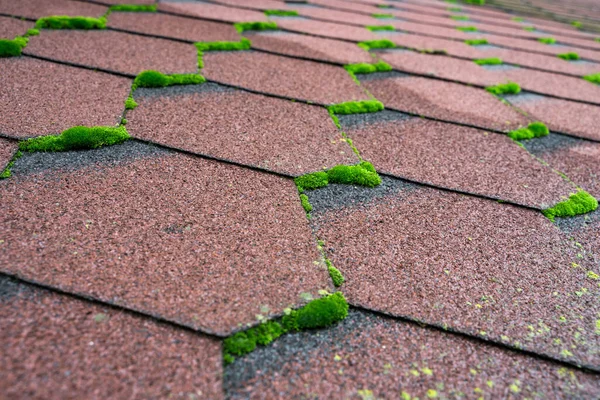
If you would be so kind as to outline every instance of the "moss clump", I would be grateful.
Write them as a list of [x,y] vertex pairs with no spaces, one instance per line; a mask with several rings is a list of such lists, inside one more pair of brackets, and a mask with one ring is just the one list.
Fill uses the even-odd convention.
[[28,29],[25,35],[27,37],[32,36],[36,36],[40,33],[38,29],[31,28],[33,29]]
[[366,28],[367,29],[373,32],[380,31],[395,31],[395,27],[391,25],[367,25]]
[[462,8],[460,7],[449,7],[448,6],[447,11],[452,12],[462,12]]
[[508,136],[514,140],[526,140],[541,137],[547,136],[549,133],[549,129],[544,123],[540,122],[534,122],[525,127],[515,130],[508,133]]
[[522,28],[524,29],[523,30],[531,32],[536,30],[537,29],[533,26],[527,26]]
[[327,266],[330,277],[331,277],[335,287],[338,287],[342,285],[345,281],[345,279],[341,273],[338,269],[334,267],[330,260],[326,259],[325,258],[325,262]]
[[64,131],[59,135],[51,135],[28,139],[19,143],[19,150],[29,152],[51,152],[75,150],[92,149],[121,143],[129,139],[130,136],[124,126],[114,127],[93,127],[77,126]]
[[583,26],[581,22],[579,21],[572,21],[571,25],[578,29],[579,29]]
[[571,217],[577,215],[584,214],[596,210],[598,206],[598,201],[586,191],[579,189],[577,192],[570,195],[568,200],[558,203],[554,207],[543,210],[542,213],[553,222],[556,217]]
[[139,5],[119,4],[117,5],[112,5],[109,9],[110,11],[127,12],[157,12],[157,4],[147,5]]
[[26,47],[28,42],[28,38],[24,37],[18,37],[12,40],[8,39],[0,39],[0,57],[10,57],[21,56],[22,50]]
[[600,73],[596,73],[598,74],[593,74],[584,76],[583,79],[596,84],[600,84]]
[[139,74],[135,79],[132,86],[134,90],[139,87],[148,88],[156,88],[177,85],[181,85],[200,84],[206,81],[204,77],[198,74],[176,74],[166,75],[154,70],[147,70]]
[[276,10],[272,9],[270,10],[265,10],[264,13],[267,16],[275,16],[286,17],[297,16],[299,15],[297,11],[293,10]]
[[384,109],[384,105],[380,102],[376,100],[367,100],[363,101],[354,101],[337,104],[328,107],[329,111],[335,114],[346,115],[350,114],[371,113],[381,111]]
[[391,19],[395,17],[391,14],[387,13],[375,13],[371,15],[373,18],[382,19]]
[[458,30],[464,32],[474,32],[478,31],[478,28],[474,26],[460,26],[455,28]]
[[464,41],[466,45],[474,46],[483,45],[487,45],[488,43],[487,39],[468,39]]
[[579,53],[572,52],[568,52],[566,53],[558,54],[557,56],[562,59],[565,60],[570,61],[579,60],[580,58],[581,57],[577,54]]
[[273,30],[277,30],[278,28],[277,24],[272,21],[267,22],[245,22],[235,23],[234,26],[239,33],[242,33],[246,31],[256,31]]
[[313,190],[324,187],[331,183],[340,184],[351,184],[369,187],[373,187],[378,186],[382,180],[371,163],[364,161],[355,165],[338,165],[326,171],[321,171],[303,175],[294,179],[299,192],[303,194],[305,190]]
[[549,45],[554,44],[556,43],[556,39],[552,37],[544,37],[542,38],[538,38],[538,41],[541,43]]
[[125,109],[127,110],[131,110],[135,109],[138,105],[137,103],[132,96],[131,94],[126,100],[125,105]]
[[241,356],[250,353],[259,345],[265,346],[287,332],[328,327],[346,318],[348,313],[348,305],[344,297],[340,292],[336,293],[314,300],[298,310],[291,310],[279,321],[270,321],[244,331],[235,334],[224,340],[223,345],[224,363],[228,364],[234,361],[234,356]]
[[313,208],[309,201],[308,196],[304,194],[300,194],[300,197],[301,203],[304,209],[307,214],[311,212]]
[[511,18],[512,20],[513,21],[518,22],[522,22],[525,20],[521,17],[515,17]]
[[485,5],[485,0],[465,0],[466,3],[474,5]]
[[380,8],[382,8],[389,9],[394,7],[392,5],[384,4],[379,4],[375,7]]
[[463,15],[451,15],[450,18],[454,20],[461,21],[466,21],[470,19],[469,16]]
[[200,51],[226,51],[249,50],[251,47],[251,41],[246,38],[242,38],[239,42],[224,41],[208,42],[196,42],[195,44],[196,48]]
[[495,95],[516,94],[520,93],[521,89],[517,83],[512,82],[508,82],[504,84],[500,84],[493,86],[486,87],[487,91]]
[[353,74],[366,74],[378,72],[384,72],[391,71],[392,67],[384,61],[380,61],[374,64],[364,63],[350,64],[343,66],[347,71]]
[[17,151],[11,160],[0,174],[0,179],[5,179],[9,178],[12,174],[11,170],[14,165],[15,161],[21,157],[23,153],[21,151]]
[[106,28],[106,17],[97,18],[76,16],[77,17],[65,16],[50,16],[38,19],[35,26],[39,29],[79,29],[83,30],[102,29]]
[[501,59],[497,58],[487,58],[483,59],[478,59],[474,60],[475,63],[479,65],[499,65],[503,64],[503,61]]
[[379,39],[381,40],[377,40],[363,41],[358,43],[358,46],[368,51],[372,49],[384,49],[395,48],[396,46],[391,40],[385,39]]

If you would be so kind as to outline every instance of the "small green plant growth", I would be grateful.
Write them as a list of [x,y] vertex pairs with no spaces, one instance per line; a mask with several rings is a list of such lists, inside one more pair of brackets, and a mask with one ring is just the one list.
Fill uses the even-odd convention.
[[392,67],[384,61],[380,61],[373,64],[365,63],[349,64],[344,66],[345,69],[352,74],[366,74],[378,72],[387,72],[392,70]]
[[245,331],[236,333],[223,341],[224,364],[228,364],[234,361],[235,357],[250,353],[259,345],[265,346],[287,332],[291,332],[328,327],[346,318],[348,313],[348,303],[340,291],[309,302],[302,308],[295,310],[287,310],[286,314],[277,321],[268,321]]
[[599,84],[600,86],[600,73],[596,73],[598,74],[593,74],[584,76],[583,79],[584,79],[592,83]]
[[125,103],[125,109],[127,110],[131,110],[135,109],[138,105],[131,94],[130,94]]
[[514,17],[513,16],[512,21],[519,22],[523,22],[524,20],[524,18],[520,17]]
[[477,59],[473,61],[478,65],[499,65],[503,64],[503,61],[501,59],[497,58],[487,58],[483,59]]
[[552,37],[544,37],[542,38],[538,38],[538,40],[539,42],[544,44],[551,45],[556,43],[556,39]]
[[28,29],[25,35],[27,37],[40,35],[38,34],[40,33],[38,29],[32,28],[33,29]]
[[365,100],[363,101],[353,101],[341,103],[329,106],[328,109],[331,113],[342,115],[355,114],[367,113],[371,113],[381,111],[384,109],[384,105],[380,102],[376,100]]
[[571,25],[578,29],[582,28],[582,23],[579,21],[572,21]]
[[487,39],[468,39],[464,41],[465,43],[466,44],[472,46],[487,45],[488,43]]
[[384,4],[378,4],[377,6],[378,8],[382,8],[386,9],[393,8],[393,6],[392,5]]
[[596,210],[598,206],[598,201],[586,191],[580,189],[575,193],[571,194],[568,199],[555,205],[554,207],[543,210],[542,213],[553,222],[556,217],[570,217],[587,213]]
[[4,58],[5,57],[11,57],[20,56],[23,50],[27,45],[29,39],[26,37],[17,37],[14,39],[0,39],[0,57]]
[[251,41],[246,38],[242,38],[239,42],[224,41],[208,42],[196,42],[195,45],[198,50],[203,52],[206,51],[228,51],[249,50],[251,47]]
[[367,25],[366,28],[367,29],[373,32],[380,31],[395,31],[395,30],[394,26],[390,25]]
[[78,29],[83,30],[102,29],[106,29],[106,18],[104,17],[97,18],[76,16],[75,17],[67,16],[50,16],[38,19],[35,26],[39,29]]
[[581,57],[577,54],[579,53],[572,52],[568,52],[566,53],[558,54],[557,56],[562,59],[565,60],[570,61],[579,60],[580,58]]
[[297,16],[299,15],[297,11],[293,10],[279,10],[271,9],[269,10],[265,10],[264,13],[267,16],[273,16],[286,17]]
[[465,0],[466,3],[474,5],[485,5],[485,0]]
[[276,30],[278,29],[276,22],[270,21],[268,22],[245,22],[235,23],[234,26],[239,33],[242,33],[246,31],[253,31]]
[[478,31],[478,28],[474,26],[460,26],[455,28],[458,30],[464,32],[474,32]]
[[130,136],[124,126],[114,127],[93,127],[77,126],[64,131],[59,135],[51,135],[28,139],[19,143],[19,150],[26,152],[53,152],[75,150],[92,149],[121,143],[129,139]]
[[175,74],[167,75],[157,71],[151,70],[147,70],[137,75],[133,83],[132,88],[134,90],[141,87],[144,88],[157,88],[176,85],[181,85],[200,84],[206,81],[204,77],[198,74]]
[[593,39],[597,42],[600,42],[600,36],[599,38],[598,38]]
[[120,4],[110,6],[109,11],[128,12],[157,12],[157,5],[155,4],[148,5]]
[[331,277],[335,287],[339,287],[343,284],[345,280],[343,276],[339,270],[335,267],[333,265],[329,259],[325,258],[325,262],[327,266],[330,277]]
[[13,175],[12,174],[11,170],[14,165],[15,161],[22,157],[23,153],[19,150],[20,151],[17,151],[13,157],[2,172],[0,174],[0,179],[6,179]]
[[507,82],[507,83],[486,87],[487,91],[495,95],[516,94],[520,93],[521,89],[517,83],[511,82]]
[[364,161],[355,165],[338,165],[326,171],[321,171],[303,175],[294,179],[299,192],[302,194],[306,190],[313,190],[324,187],[331,183],[338,184],[349,184],[370,187],[378,186],[381,182],[380,177],[371,163]]
[[374,40],[358,42],[360,43],[356,44],[363,49],[368,51],[372,49],[386,49],[395,48],[396,46],[391,40],[387,39],[378,39],[380,40]]
[[514,140],[525,140],[547,136],[549,133],[549,129],[544,123],[540,122],[532,122],[527,127],[523,127],[508,133],[508,136]]
[[450,18],[454,20],[461,21],[466,21],[470,19],[469,16],[463,15],[451,15]]
[[387,13],[375,13],[371,15],[373,18],[382,19],[390,19],[394,18],[394,15]]
[[313,208],[309,201],[308,196],[304,194],[300,194],[300,197],[301,203],[306,213],[309,214],[312,210]]
[[527,26],[522,28],[524,29],[523,30],[531,32],[536,30],[537,29],[533,26]]
[[452,12],[462,12],[462,8],[460,7],[449,7],[448,6],[447,11]]

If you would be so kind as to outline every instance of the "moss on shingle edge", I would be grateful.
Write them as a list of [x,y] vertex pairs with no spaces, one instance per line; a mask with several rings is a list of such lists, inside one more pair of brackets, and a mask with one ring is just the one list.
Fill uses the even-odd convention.
[[127,110],[131,110],[135,109],[138,105],[131,94],[130,94],[126,100],[125,105],[125,109]]
[[565,53],[561,53],[556,56],[564,60],[571,61],[579,60],[580,58],[581,57],[577,54],[579,53],[572,52],[569,52]]
[[499,65],[503,64],[503,61],[499,58],[487,58],[483,59],[477,59],[473,61],[478,65]]
[[241,356],[250,353],[259,345],[265,346],[285,333],[310,329],[324,328],[332,325],[346,318],[348,314],[348,303],[341,292],[337,292],[312,301],[300,309],[295,310],[287,309],[284,316],[275,321],[268,321],[245,331],[239,332],[225,339],[223,343],[223,358],[225,365],[233,362],[236,356]]
[[157,5],[155,4],[146,5],[124,4],[118,4],[110,6],[109,11],[126,12],[157,12]]
[[371,15],[373,18],[380,19],[390,19],[394,18],[394,15],[387,13],[375,13]]
[[391,25],[369,25],[365,26],[365,28],[372,32],[381,31],[395,31],[395,27]]
[[345,279],[342,274],[337,268],[333,266],[332,262],[329,259],[325,258],[325,262],[327,266],[329,274],[333,282],[335,287],[340,287],[345,281]]
[[353,74],[368,74],[378,72],[387,72],[392,70],[392,67],[384,61],[380,61],[373,64],[366,63],[362,63],[350,64],[343,66],[347,71]]
[[299,15],[297,11],[293,10],[281,10],[271,9],[269,10],[265,10],[264,13],[267,16],[279,16],[284,17],[297,16]]
[[329,106],[328,109],[331,113],[342,115],[355,114],[365,113],[369,113],[381,111],[384,109],[384,105],[380,101],[376,100],[365,100],[363,101],[353,101],[341,103]]
[[487,45],[488,43],[487,39],[468,39],[464,41],[466,45],[474,46],[483,45]]
[[375,49],[384,49],[395,48],[396,46],[391,40],[387,39],[380,39],[378,40],[372,40],[359,42],[357,45],[365,50],[370,51],[368,50]]
[[104,17],[97,18],[78,16],[49,16],[47,17],[42,17],[36,21],[36,28],[41,29],[78,29],[83,30],[102,29],[106,29],[106,18]]
[[460,26],[455,28],[458,30],[464,32],[474,32],[478,31],[478,28],[474,26]]
[[583,79],[584,79],[592,83],[599,84],[600,84],[600,73],[596,73],[598,74],[593,74],[584,76]]
[[132,85],[132,89],[134,90],[138,88],[157,88],[169,86],[180,85],[200,84],[205,82],[206,80],[202,75],[196,74],[163,74],[160,72],[153,70],[146,70],[137,75]]
[[196,42],[195,44],[196,48],[200,51],[228,51],[249,50],[251,47],[251,41],[246,38],[241,38],[239,42],[227,41],[203,42]]
[[9,178],[12,174],[11,170],[14,165],[15,161],[22,157],[23,153],[19,150],[15,154],[6,166],[4,170],[0,173],[0,179],[5,179]]
[[20,36],[13,39],[0,39],[0,57],[2,58],[7,57],[11,57],[20,56],[23,50],[27,45],[28,41],[28,37],[20,37]]
[[234,26],[239,33],[242,33],[246,31],[253,31],[276,30],[278,29],[276,22],[270,21],[268,22],[243,22],[235,23]]
[[541,43],[550,45],[556,43],[556,39],[552,37],[544,37],[542,38],[538,38],[538,41]]
[[547,136],[549,134],[549,130],[547,126],[543,123],[538,121],[530,123],[527,127],[520,128],[512,131],[508,133],[508,136],[514,140],[525,140]]
[[313,190],[324,187],[331,183],[336,184],[349,184],[369,187],[373,187],[377,186],[381,183],[381,179],[372,164],[366,161],[363,161],[355,165],[339,165],[325,171],[320,171],[303,175],[294,179],[300,194],[307,190]]
[[76,150],[92,149],[121,143],[129,139],[130,136],[124,126],[114,127],[107,127],[101,126],[95,127],[75,126],[64,131],[59,135],[51,135],[28,139],[19,143],[19,150],[26,152],[54,152]]
[[559,203],[552,207],[542,211],[543,214],[552,221],[554,221],[556,217],[570,217],[583,214],[596,210],[598,207],[598,201],[589,193],[580,189],[575,193],[571,194],[568,199]]
[[469,16],[463,15],[451,15],[450,18],[454,20],[461,21],[466,21],[470,19]]
[[516,94],[520,93],[521,89],[517,83],[513,82],[507,82],[507,83],[486,87],[487,91],[495,95]]

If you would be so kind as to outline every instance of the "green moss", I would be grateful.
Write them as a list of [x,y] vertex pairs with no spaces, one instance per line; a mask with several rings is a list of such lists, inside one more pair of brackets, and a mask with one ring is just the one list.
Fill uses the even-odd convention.
[[267,22],[245,22],[235,23],[234,26],[239,33],[242,33],[246,31],[256,31],[273,30],[277,30],[278,28],[277,24],[272,21]]
[[449,7],[448,6],[447,11],[452,12],[462,12],[462,8],[460,7]]
[[295,178],[295,183],[298,188],[299,192],[302,193],[306,190],[314,190],[323,187],[327,186],[329,182],[327,173],[324,171],[317,172],[306,174],[299,177]]
[[138,105],[137,103],[132,96],[131,94],[126,100],[125,105],[125,109],[127,110],[131,110],[135,109]]
[[488,43],[487,39],[468,39],[464,41],[466,45],[474,46],[483,45],[487,45]]
[[270,10],[265,10],[264,13],[267,16],[277,16],[284,17],[297,16],[299,15],[297,11],[293,10],[276,10],[272,9]]
[[480,59],[474,60],[475,63],[479,65],[498,65],[503,64],[503,61],[501,59],[497,58],[487,58],[483,59]]
[[455,28],[458,30],[464,32],[474,32],[478,31],[478,28],[474,26],[460,26]]
[[583,79],[596,84],[600,84],[600,73],[596,73],[598,74],[593,74],[584,76]]
[[240,356],[252,352],[258,344],[267,345],[286,332],[278,322],[270,321],[241,332],[239,332],[224,340],[223,347],[224,355],[228,355],[229,357],[224,357],[225,363],[234,361],[234,356]]
[[338,165],[326,171],[321,171],[303,175],[294,179],[300,193],[302,193],[306,190],[313,190],[324,187],[331,183],[340,184],[350,184],[368,187],[373,187],[377,186],[381,183],[381,179],[372,164],[363,160],[361,163],[354,165]]
[[313,208],[309,201],[308,196],[304,194],[300,194],[301,203],[304,209],[307,214],[311,212]]
[[527,26],[522,28],[524,29],[522,30],[533,32],[531,31],[535,31],[537,29],[533,26]]
[[35,26],[39,29],[79,29],[83,30],[100,29],[106,29],[106,17],[97,18],[77,16],[73,17],[69,16],[50,16],[38,19]]
[[580,29],[582,27],[582,23],[579,21],[572,21],[572,26],[577,27],[575,28]]
[[390,19],[395,17],[391,14],[385,13],[375,13],[371,15],[373,18],[382,19]]
[[379,39],[381,40],[377,40],[363,41],[358,43],[358,46],[368,51],[368,50],[375,49],[380,49],[395,48],[396,46],[391,40],[387,39]]
[[18,37],[12,40],[8,39],[0,39],[0,57],[11,57],[20,56],[23,50],[26,46],[28,42],[28,39],[24,37]]
[[522,22],[525,20],[521,17],[514,17],[513,16],[512,21],[518,22]]
[[500,84],[493,86],[486,87],[487,91],[495,95],[516,94],[520,93],[521,89],[517,83],[512,82],[508,82],[504,84]]
[[538,38],[538,41],[541,43],[550,45],[556,43],[556,39],[552,37],[544,37],[542,38]]
[[586,191],[579,189],[578,192],[571,194],[568,199],[555,205],[554,207],[543,210],[543,214],[552,221],[554,221],[556,217],[569,217],[587,213],[596,210],[598,206],[598,201]]
[[390,8],[394,8],[393,7],[392,5],[384,4],[379,4],[375,7],[388,9]]
[[352,114],[369,113],[381,111],[384,109],[384,105],[380,102],[376,100],[366,100],[364,101],[356,101],[346,102],[329,106],[328,109],[331,112],[335,114],[345,115]]
[[466,21],[470,19],[469,16],[463,15],[451,15],[450,18],[454,20],[461,21]]
[[114,127],[91,127],[77,126],[64,131],[59,135],[52,135],[39,137],[26,140],[19,143],[19,150],[29,152],[50,152],[89,149],[92,149],[121,143],[131,138],[124,126]]
[[325,258],[325,262],[327,266],[330,277],[331,277],[335,287],[338,287],[342,285],[345,281],[345,279],[341,273],[338,269],[334,267],[330,260],[326,259]]
[[353,74],[366,74],[378,72],[384,72],[391,71],[392,67],[384,61],[380,61],[374,64],[365,63],[361,63],[345,65],[344,68],[349,72]]
[[390,25],[367,25],[366,28],[367,29],[374,32],[375,31],[395,31],[395,30],[394,26]]
[[198,74],[174,74],[168,75],[152,70],[147,70],[139,74],[135,79],[132,86],[134,90],[139,87],[148,88],[156,88],[177,85],[202,84],[206,81],[204,77]]
[[9,178],[12,174],[11,170],[14,165],[15,161],[19,159],[22,155],[23,154],[21,151],[17,151],[11,160],[0,174],[0,179],[4,179]]
[[241,38],[239,42],[224,41],[208,42],[196,42],[195,45],[199,51],[226,51],[249,50],[251,47],[251,41],[246,38]]
[[485,5],[485,0],[464,0],[466,3],[474,5]]
[[135,5],[123,4],[114,5],[110,6],[109,11],[130,12],[157,12],[157,4],[147,5]]
[[544,123],[540,122],[534,122],[525,127],[510,132],[508,135],[510,137],[514,140],[526,140],[541,137],[547,136],[549,133],[549,129]]
[[558,54],[557,56],[562,59],[565,60],[570,61],[579,60],[580,58],[580,57],[577,53],[573,52],[568,52],[566,53]]
[[25,35],[27,37],[32,36],[36,36],[40,33],[38,29],[28,29]]

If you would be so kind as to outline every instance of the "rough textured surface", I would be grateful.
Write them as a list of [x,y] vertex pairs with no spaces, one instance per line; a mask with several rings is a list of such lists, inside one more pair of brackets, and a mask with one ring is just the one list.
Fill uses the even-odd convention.
[[33,22],[21,20],[16,18],[6,17],[0,16],[0,38],[11,39],[17,36],[25,34],[28,29],[33,28],[34,24]]
[[33,37],[24,52],[30,54],[81,65],[135,75],[145,70],[157,70],[163,73],[195,73],[197,69],[197,49],[191,44],[183,43],[113,31],[45,31],[42,35]]
[[378,36],[364,28],[360,27],[314,20],[304,19],[282,19],[277,21],[277,23],[280,28],[296,32],[327,37],[332,38],[359,42],[360,41],[377,39]]
[[199,2],[161,2],[159,5],[159,10],[181,15],[187,15],[216,20],[227,22],[243,22],[266,21],[268,20],[262,12],[237,8],[214,4]]
[[361,155],[372,162],[379,171],[420,182],[481,195],[543,209],[552,206],[575,190],[574,186],[535,159],[506,136],[455,125],[413,118],[402,121],[379,121],[376,114],[372,117],[364,118],[362,123],[353,125],[342,123],[344,130],[361,151]]
[[542,397],[593,398],[600,389],[597,379],[593,376],[547,362],[536,361],[515,353],[414,325],[352,310],[347,319],[335,327],[316,333],[299,333],[283,337],[270,347],[259,349],[224,369],[228,397],[233,399],[304,398],[398,398],[403,392],[421,399],[436,398],[504,398],[536,396]]
[[139,107],[128,113],[128,131],[135,137],[194,152],[251,165],[286,174],[299,175],[332,167],[338,164],[356,164],[358,160],[333,123],[327,111],[319,107],[272,98],[220,87],[213,84],[200,85],[160,90],[139,90],[134,94]]
[[[5,211],[1,216],[3,248],[0,257],[1,270],[26,278],[158,316],[205,331],[226,334],[244,324],[256,321],[256,314],[279,314],[285,308],[302,302],[299,294],[307,292],[315,295],[318,289],[331,289],[326,268],[318,262],[320,257],[312,238],[293,182],[277,177],[178,154],[146,157],[102,168],[92,165],[69,172],[57,170],[0,181],[0,194]],[[72,152],[78,158],[82,152]]]
[[206,78],[218,82],[258,91],[316,103],[329,104],[368,99],[367,95],[351,78],[343,68],[329,65],[255,52],[215,52],[205,54],[203,74]]
[[100,17],[106,12],[108,7],[84,2],[67,0],[21,0],[17,1],[11,0],[0,0],[0,13],[21,17],[37,19],[41,17],[54,15]]
[[425,188],[411,188],[387,197],[352,207],[325,210],[322,214],[314,209],[311,222],[318,237],[325,242],[327,256],[346,278],[343,290],[350,303],[396,315],[408,317],[522,348],[597,367],[600,363],[598,342],[595,327],[597,316],[596,301],[599,289],[596,281],[585,276],[588,270],[597,271],[597,266],[591,257],[583,252],[539,212],[486,200]]
[[384,103],[386,107],[448,121],[453,121],[501,131],[510,131],[527,124],[529,120],[520,113],[501,102],[485,90],[458,84],[417,77],[393,77],[386,78],[387,74],[382,74],[378,76],[372,76],[359,77],[364,87],[372,93],[376,98]]
[[130,90],[131,80],[103,73],[27,58],[0,59],[0,81],[3,89],[0,93],[0,113],[3,117],[0,121],[0,133],[15,137],[26,137],[60,133],[64,130],[77,125],[93,126],[98,125],[113,126],[120,120],[124,102]]
[[73,399],[82,398],[140,399],[159,398],[188,398],[195,396],[210,398],[222,398],[221,379],[221,348],[217,340],[162,324],[127,313],[21,285],[4,277],[0,277],[0,328],[1,346],[0,357],[3,367],[0,389],[6,398],[46,399],[51,398]]
[[18,145],[16,141],[8,140],[9,139],[0,138],[0,172],[2,172],[9,162],[18,148]]

